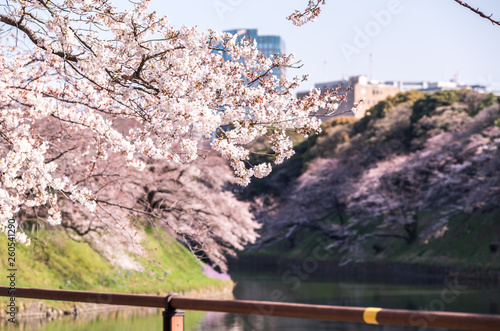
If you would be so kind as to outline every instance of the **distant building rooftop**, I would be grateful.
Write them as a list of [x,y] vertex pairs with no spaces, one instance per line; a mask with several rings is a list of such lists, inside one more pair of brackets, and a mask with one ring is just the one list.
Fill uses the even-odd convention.
[[[405,92],[411,90],[418,90],[426,92],[432,92],[442,90],[451,90],[468,89],[484,93],[488,92],[488,87],[484,85],[472,85],[458,82],[456,76],[454,81],[440,81],[436,82],[418,81],[388,81],[382,82],[374,80],[370,80],[365,76],[362,75],[358,76],[354,76],[335,81],[318,83],[314,87],[323,91],[329,88],[333,88],[340,87],[338,92],[342,94],[347,94],[347,102],[342,103],[332,117],[341,116],[348,116],[363,117],[367,109],[371,107],[380,101],[399,92]],[[360,110],[354,114],[351,110],[356,102],[357,103],[363,98]],[[324,114],[320,113],[317,115],[324,120],[329,120]],[[307,94],[307,92],[299,92],[296,97],[301,97]],[[347,92],[348,87],[353,88]]]
[[[385,82],[369,81],[365,75],[348,77],[341,80],[315,84],[315,88],[325,91],[326,89],[339,87],[338,94],[346,94],[346,101],[341,103],[333,115],[327,114],[323,111],[318,112],[317,116],[324,120],[328,120],[331,118],[341,116],[346,116],[363,117],[366,110],[380,101],[399,92],[399,88],[393,84],[386,84]],[[363,100],[357,112],[353,114],[352,109],[355,103],[358,103],[362,98]],[[302,92],[297,94],[298,97],[304,96],[307,92]]]

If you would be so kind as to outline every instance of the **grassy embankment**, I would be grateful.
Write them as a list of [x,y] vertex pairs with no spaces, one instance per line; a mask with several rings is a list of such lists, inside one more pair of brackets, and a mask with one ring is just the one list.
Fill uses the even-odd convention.
[[[331,260],[340,262],[347,261],[377,262],[430,265],[445,267],[454,267],[466,269],[500,269],[500,251],[491,252],[490,243],[495,241],[500,230],[500,214],[496,212],[472,215],[460,213],[451,217],[442,232],[439,236],[430,235],[410,243],[400,238],[364,237],[376,232],[377,224],[372,222],[368,226],[358,225],[348,230],[355,231],[362,240],[351,240],[348,245],[339,245],[330,249]],[[251,255],[272,256],[278,255],[283,258],[300,259],[312,255],[314,250],[318,245],[318,239],[332,243],[336,241],[317,231],[303,230],[294,235],[293,242],[298,244],[294,247],[290,247],[290,240],[286,239],[279,240]],[[438,212],[429,212],[422,212],[420,216],[419,229],[422,233],[431,232],[437,221],[442,215]],[[338,219],[332,217],[328,222],[339,223]]]
[[[318,158],[339,158],[343,160],[357,154],[365,155],[366,170],[381,159],[388,159],[392,156],[409,154],[424,148],[425,140],[440,133],[463,131],[463,135],[472,135],[474,126],[466,123],[475,123],[476,127],[492,125],[486,121],[484,114],[479,116],[484,121],[474,119],[481,109],[493,106],[496,102],[493,95],[476,95],[478,104],[469,104],[471,93],[466,91],[446,91],[432,94],[410,91],[385,100],[370,108],[366,116],[360,120],[342,117],[323,124],[323,132],[319,135],[314,135],[305,140],[293,136],[296,154],[272,173],[269,178],[254,180],[244,194],[248,197],[272,195],[278,200],[286,201],[287,195],[298,177],[308,171],[308,164]],[[263,246],[256,246],[245,254],[301,259],[310,256],[317,244],[317,239],[321,237],[332,244],[331,259],[337,261],[383,262],[427,265],[473,269],[500,269],[500,251],[499,247],[500,213],[497,206],[471,214],[458,211],[452,212],[450,204],[430,210],[420,207],[415,241],[409,238],[402,225],[398,231],[383,228],[383,216],[364,222],[350,222],[349,215],[343,215],[344,225],[340,222],[336,211],[321,220],[315,220],[317,226],[344,228],[349,234],[347,239],[331,238],[325,233],[304,227],[290,235],[286,226],[277,239]],[[272,161],[272,155],[256,154],[253,163]],[[273,154],[268,146],[257,143],[256,148],[259,152]],[[418,126],[418,120],[424,117],[433,124]],[[482,177],[482,170],[477,170],[476,177]],[[336,236],[343,236],[345,231],[337,231]],[[447,110],[452,116],[445,116],[441,113]],[[500,126],[500,118],[494,123]],[[338,186],[330,189],[340,190]]]
[[[173,238],[162,232],[148,230],[145,232],[147,239],[143,244],[148,252],[148,258],[138,258],[144,268],[143,272],[126,270],[115,266],[105,259],[87,243],[74,241],[70,239],[62,232],[43,233],[44,241],[32,241],[31,246],[17,245],[16,250],[16,286],[53,289],[84,290],[137,294],[142,293],[156,294],[161,295],[174,292],[179,293],[194,291],[220,291],[232,288],[232,282],[210,278],[204,275],[199,261],[184,247]],[[0,243],[4,256],[0,261],[1,270],[7,270],[7,237],[1,236]],[[46,302],[47,306],[57,309],[65,309],[74,305],[72,303],[54,302]],[[4,277],[1,284],[8,285],[8,280]],[[5,298],[0,298],[0,304],[6,303]],[[30,300],[22,300],[25,305],[29,304]]]

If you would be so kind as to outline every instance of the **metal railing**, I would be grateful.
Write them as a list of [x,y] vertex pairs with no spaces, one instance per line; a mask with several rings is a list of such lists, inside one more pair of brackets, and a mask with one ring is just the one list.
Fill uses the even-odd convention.
[[[419,311],[366,307],[368,308],[303,304],[260,301],[230,300],[216,300],[182,297],[172,293],[166,297],[150,295],[138,295],[114,293],[22,288],[16,287],[14,297],[36,299],[64,301],[157,308],[164,308],[163,317],[163,330],[176,331],[184,330],[184,310],[190,310],[287,317],[371,324],[382,324],[402,326],[421,326],[420,322],[425,321],[425,327],[473,330],[481,330],[500,331],[500,315],[495,315],[426,311]],[[0,296],[12,297],[12,291],[10,287],[0,286]]]

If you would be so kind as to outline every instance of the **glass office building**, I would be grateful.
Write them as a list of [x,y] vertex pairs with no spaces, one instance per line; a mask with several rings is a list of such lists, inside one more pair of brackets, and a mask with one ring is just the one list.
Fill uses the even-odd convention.
[[[250,38],[257,41],[257,49],[262,52],[264,56],[269,57],[273,54],[281,54],[285,52],[285,44],[283,40],[280,36],[263,35],[259,35],[257,29],[236,29],[232,30],[223,31],[238,36],[237,39],[238,41],[244,38]],[[273,73],[279,77],[285,77],[286,73],[285,67],[280,69],[281,70],[275,69]],[[223,54],[224,58],[227,60],[229,59],[227,55]]]

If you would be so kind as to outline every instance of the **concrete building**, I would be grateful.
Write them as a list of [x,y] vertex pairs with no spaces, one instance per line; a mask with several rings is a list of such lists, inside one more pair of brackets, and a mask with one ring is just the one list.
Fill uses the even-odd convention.
[[[433,92],[443,90],[454,90],[467,89],[485,93],[487,92],[487,87],[482,85],[471,85],[458,82],[458,79],[447,81],[434,82],[420,81],[391,81],[381,82],[373,80],[369,81],[366,76],[361,75],[343,79],[343,80],[315,84],[315,87],[323,91],[340,86],[338,93],[342,95],[345,94],[347,89],[351,88],[347,93],[347,101],[342,103],[337,110],[334,115],[326,116],[325,111],[321,111],[317,114],[323,121],[339,116],[353,116],[357,118],[364,117],[366,110],[383,100],[400,92],[404,92],[412,90],[419,90],[425,92]],[[351,110],[358,101],[363,100],[359,109],[355,114]],[[300,98],[309,92],[300,92],[296,95]]]
[[410,82],[401,81],[397,82],[386,82],[391,83],[398,87],[402,93],[411,90],[419,90],[425,92],[433,92],[443,90],[456,90],[465,89],[474,90],[480,92],[486,92],[486,86],[480,85],[472,85],[458,82],[454,81],[447,81],[429,82],[425,81],[417,82]]
[[[323,116],[326,115],[324,111],[320,111],[317,115],[323,120],[327,120],[333,117],[342,116],[353,116],[357,118],[360,118],[364,116],[367,109],[368,109],[380,101],[396,94],[401,90],[396,86],[383,83],[376,81],[368,81],[367,77],[362,75],[343,79],[343,80],[315,84],[315,87],[323,91],[327,89],[332,89],[340,86],[338,93],[341,95],[346,94],[347,100],[341,103],[333,116]],[[358,101],[363,100],[359,109],[355,114],[351,110],[356,102],[360,102]],[[309,92],[299,92],[296,96],[300,98]]]

